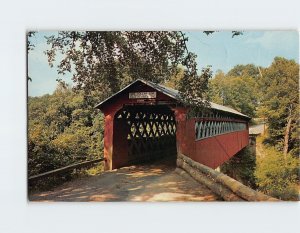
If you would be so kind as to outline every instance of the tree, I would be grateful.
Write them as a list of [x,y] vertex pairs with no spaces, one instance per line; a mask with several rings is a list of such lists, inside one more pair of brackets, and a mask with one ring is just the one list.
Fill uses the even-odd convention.
[[209,96],[212,102],[223,105],[225,104],[224,93],[224,88],[225,76],[226,76],[224,72],[220,70],[218,70],[213,78],[209,82]]
[[231,107],[251,117],[254,117],[256,113],[256,108],[258,105],[258,97],[255,91],[256,83],[257,81],[253,77],[248,75],[247,70],[241,69],[244,68],[248,69],[248,66],[242,66],[238,65],[228,72],[225,76],[224,72],[218,71],[213,79],[209,82],[209,92],[210,98],[213,102],[227,106]]
[[[189,39],[182,31],[120,31],[60,31],[57,36],[53,36],[47,37],[47,43],[51,45],[50,49],[46,51],[49,63],[52,67],[54,62],[57,58],[56,54],[60,53],[63,57],[59,62],[58,69],[58,73],[72,72],[75,89],[84,90],[86,94],[94,91],[105,90],[105,95],[100,97],[102,99],[109,96],[118,91],[130,82],[139,78],[157,83],[165,83],[169,81],[170,77],[177,75],[179,65],[184,69],[184,74],[178,86],[183,102],[190,105],[191,104],[196,105],[207,104],[206,100],[208,85],[208,80],[211,76],[211,72],[209,68],[204,68],[199,72],[197,68],[196,55],[188,50],[186,43]],[[237,31],[233,31],[233,37],[242,33]],[[203,31],[208,35],[213,33],[213,31]]]
[[180,80],[182,80],[184,76],[184,69],[182,67],[178,67],[178,72],[170,77],[170,79],[163,84],[166,86],[172,88],[176,90],[178,90],[180,87]]
[[272,145],[275,146],[284,153],[285,159],[290,150],[294,155],[299,154],[299,141],[298,137],[299,133],[298,129],[299,119],[298,121],[299,113],[299,95],[298,91],[299,87],[299,64],[292,60],[288,60],[280,57],[276,57],[270,67],[262,70],[262,76],[260,80],[260,87],[262,95],[261,104],[259,111],[261,115],[266,115],[268,126],[269,137],[267,141]]
[[259,67],[257,67],[253,64],[248,64],[246,65],[237,65],[233,68],[226,74],[229,76],[235,77],[239,77],[243,76],[255,78],[259,77],[260,73],[259,72]]
[[87,99],[83,94],[82,91],[74,92],[70,87],[59,84],[53,95],[46,95],[39,97],[29,97],[28,106],[28,117],[29,121],[28,130],[28,168],[29,176],[35,175],[78,162],[86,160],[94,159],[102,155],[102,145],[103,120],[93,107],[96,100],[92,101],[90,95]]
[[[160,32],[116,31],[109,32],[97,31],[85,31],[77,32],[73,31],[67,32],[58,32],[58,36],[51,36],[47,38],[47,42],[51,45],[51,49],[47,51],[49,64],[53,67],[53,62],[56,58],[57,51],[65,57],[59,62],[58,73],[72,72],[74,84],[77,89],[82,89],[89,93],[92,90],[106,90],[107,95],[117,92],[122,86],[129,83],[122,83],[123,81],[130,82],[139,78],[159,83],[163,82],[169,79],[171,75],[177,72],[177,68],[178,64],[182,64],[187,60],[185,42],[187,39],[183,33],[175,32]],[[191,55],[188,59],[192,59]]]
[[[257,156],[255,176],[259,190],[269,195],[285,200],[299,200],[299,193],[298,189],[299,181],[299,159],[288,153],[285,158],[282,153],[272,147],[261,145],[260,149],[264,156]],[[258,143],[260,143],[262,138],[258,138]]]
[[186,105],[191,106],[190,113],[195,116],[196,115],[200,112],[206,110],[210,108],[208,90],[208,84],[209,80],[212,76],[212,72],[208,66],[207,68],[203,68],[200,75],[195,74],[189,74],[190,72],[185,70],[183,78],[180,80],[179,85],[179,92],[182,99],[185,104]]
[[254,154],[255,148],[248,146],[239,151],[235,156],[234,156],[220,166],[221,172],[246,185],[254,189],[256,188],[256,182],[254,173],[255,171],[256,163],[255,152]]

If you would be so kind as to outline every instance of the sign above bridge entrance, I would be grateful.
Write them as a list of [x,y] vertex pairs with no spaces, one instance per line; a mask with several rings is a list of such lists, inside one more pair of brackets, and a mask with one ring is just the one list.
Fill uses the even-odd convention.
[[129,95],[129,99],[151,99],[156,98],[156,94],[158,93],[154,92],[130,92]]

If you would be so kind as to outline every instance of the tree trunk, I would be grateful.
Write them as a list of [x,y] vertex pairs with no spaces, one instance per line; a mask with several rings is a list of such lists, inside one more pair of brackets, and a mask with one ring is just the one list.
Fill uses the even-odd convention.
[[291,126],[292,118],[292,111],[293,110],[289,109],[289,115],[288,117],[286,129],[284,139],[284,146],[283,150],[285,163],[286,163],[288,150],[289,144],[289,138]]

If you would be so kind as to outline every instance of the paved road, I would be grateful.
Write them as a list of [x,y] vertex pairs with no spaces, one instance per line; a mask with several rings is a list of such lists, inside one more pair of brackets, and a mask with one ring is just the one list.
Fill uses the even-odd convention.
[[56,188],[52,191],[36,193],[29,196],[29,200],[34,201],[74,201],[78,202],[87,201],[214,201],[222,199],[204,186],[200,184],[190,177],[184,178],[174,171],[175,167],[174,161],[168,160],[164,161],[159,161],[150,165],[140,165],[127,167],[112,171],[106,172],[100,175],[78,179],[72,181],[64,184]]

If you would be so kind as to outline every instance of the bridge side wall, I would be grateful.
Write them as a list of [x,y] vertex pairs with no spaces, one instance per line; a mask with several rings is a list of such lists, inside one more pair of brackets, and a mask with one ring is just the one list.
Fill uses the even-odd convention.
[[[214,169],[218,167],[235,155],[235,154],[248,145],[249,141],[249,135],[248,128],[245,130],[238,131],[227,133],[198,140],[196,140],[195,131],[195,119],[190,119],[184,120],[182,111],[181,111],[181,120],[177,120],[177,148],[178,152],[186,155],[195,161],[205,165]],[[177,117],[180,117],[179,111],[177,111]]]

